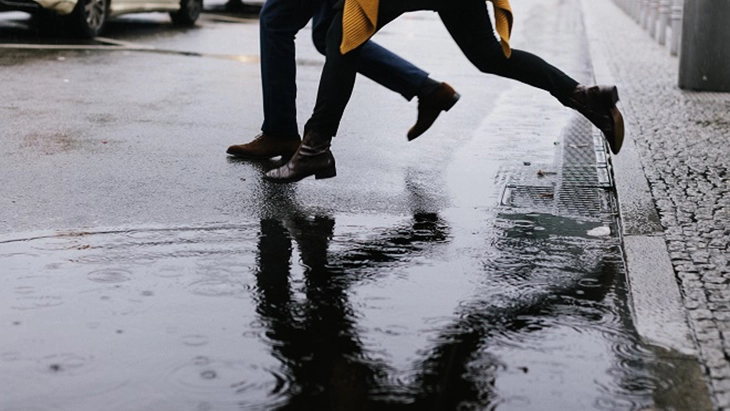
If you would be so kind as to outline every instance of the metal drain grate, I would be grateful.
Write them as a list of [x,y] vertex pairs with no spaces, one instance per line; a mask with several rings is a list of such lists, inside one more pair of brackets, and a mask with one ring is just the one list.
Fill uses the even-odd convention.
[[534,166],[511,169],[500,174],[500,180],[505,184],[500,203],[504,206],[527,209],[562,216],[576,216],[587,218],[599,219],[614,211],[610,195],[606,189],[613,187],[603,138],[584,117],[576,115],[563,130],[562,141],[555,166]]
[[577,166],[590,166],[595,167],[596,163],[596,155],[595,142],[592,137],[592,127],[590,123],[582,117],[574,116],[566,127],[563,132],[563,139],[562,150],[560,156],[562,165]]
[[505,206],[520,208],[527,208],[533,210],[539,210],[552,209],[555,196],[554,188],[543,186],[529,186],[509,185],[504,188],[502,199],[502,205]]
[[554,206],[554,211],[559,215],[564,215],[599,218],[604,214],[610,210],[609,205],[605,198],[606,193],[604,189],[583,187],[561,187],[556,196],[556,200]]

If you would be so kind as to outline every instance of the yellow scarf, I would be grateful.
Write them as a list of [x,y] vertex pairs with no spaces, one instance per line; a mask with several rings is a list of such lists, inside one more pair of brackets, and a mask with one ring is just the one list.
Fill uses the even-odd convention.
[[[358,47],[368,40],[376,32],[379,0],[345,0],[343,15],[343,38],[340,47],[341,54],[344,54]],[[487,0],[492,2],[494,6],[496,30],[500,37],[503,51],[506,57],[509,58],[511,54],[509,42],[513,21],[512,11],[508,0]]]

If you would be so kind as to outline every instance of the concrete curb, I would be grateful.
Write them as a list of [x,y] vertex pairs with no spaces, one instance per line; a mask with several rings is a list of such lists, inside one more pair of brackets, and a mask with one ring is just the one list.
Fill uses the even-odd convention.
[[[665,383],[658,384],[653,394],[656,409],[672,409],[713,410],[713,406],[705,372],[699,361],[698,351],[692,336],[688,321],[688,313],[682,300],[679,284],[669,254],[664,231],[632,133],[630,121],[626,121],[626,136],[620,155],[611,157],[614,180],[618,200],[620,233],[626,262],[627,279],[635,325],[639,335],[649,346],[658,360],[649,367],[656,379]],[[595,17],[590,11],[589,3],[596,0],[580,0],[586,28],[590,58],[593,66],[594,80],[599,84],[617,84],[611,72],[609,56],[599,34],[594,28]],[[625,111],[624,116],[631,116],[631,111]]]
[[[626,260],[628,280],[637,330],[640,336],[648,342],[688,356],[697,356],[697,351],[693,342],[679,288],[664,237],[664,233],[633,137],[628,122],[625,141],[620,155],[611,157],[620,213],[621,233]],[[610,69],[608,56],[597,33],[591,31],[594,17],[587,10],[589,0],[581,0],[595,81],[599,84],[616,84]]]

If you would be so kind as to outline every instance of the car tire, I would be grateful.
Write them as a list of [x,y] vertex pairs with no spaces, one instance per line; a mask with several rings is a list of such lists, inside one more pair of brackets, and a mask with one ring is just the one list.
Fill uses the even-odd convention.
[[203,0],[180,0],[180,8],[178,11],[170,13],[170,16],[173,24],[180,26],[193,26],[198,18],[203,9]]
[[84,38],[92,38],[97,36],[103,29],[108,17],[109,5],[108,0],[79,0],[71,14],[65,17],[65,23],[68,28],[74,35]]

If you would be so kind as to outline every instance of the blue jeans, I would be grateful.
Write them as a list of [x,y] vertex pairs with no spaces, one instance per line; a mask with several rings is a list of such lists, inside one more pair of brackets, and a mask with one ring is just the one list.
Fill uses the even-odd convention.
[[[265,134],[280,137],[299,136],[296,114],[296,97],[297,93],[296,78],[295,36],[313,17],[313,41],[318,51],[326,55],[326,34],[335,16],[334,0],[267,0],[260,14],[260,45],[264,116],[262,130]],[[355,70],[409,100],[416,96],[429,74],[370,40],[360,48],[360,57]]]

